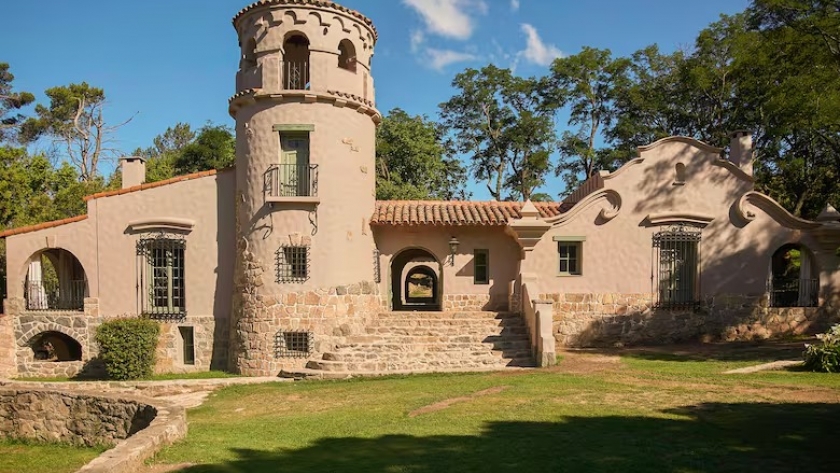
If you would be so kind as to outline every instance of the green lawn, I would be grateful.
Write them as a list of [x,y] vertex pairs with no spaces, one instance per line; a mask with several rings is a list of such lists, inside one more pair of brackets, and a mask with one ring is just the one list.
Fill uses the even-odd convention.
[[41,444],[5,439],[0,439],[0,473],[42,472],[59,473],[73,473],[86,463],[92,460],[105,450],[105,448],[86,448],[60,444]]
[[267,472],[301,473],[336,472],[440,473],[445,472],[680,472],[840,472],[840,376],[790,371],[722,376],[724,370],[759,363],[763,355],[715,358],[653,353],[626,353],[621,359],[610,354],[566,354],[557,369],[488,374],[445,375],[231,387],[214,393],[205,405],[190,411],[188,440],[164,450],[155,460],[158,471],[166,471],[166,464],[190,464],[176,469],[188,473]]

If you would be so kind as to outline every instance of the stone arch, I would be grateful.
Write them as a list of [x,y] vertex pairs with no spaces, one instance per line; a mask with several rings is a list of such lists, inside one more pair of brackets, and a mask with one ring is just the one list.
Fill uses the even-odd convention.
[[436,273],[433,269],[426,265],[418,265],[409,269],[404,279],[403,292],[406,302],[410,304],[433,304],[437,299],[437,295],[439,288],[437,282],[438,278]]
[[27,310],[83,310],[84,299],[89,296],[89,286],[87,278],[87,272],[79,259],[71,251],[61,248],[49,248],[39,250],[28,258],[21,272],[24,276],[23,280],[24,296]]
[[348,39],[344,39],[339,42],[338,48],[339,52],[338,61],[338,67],[356,73],[357,55],[353,42]]
[[[410,247],[400,251],[392,257],[390,266],[391,282],[392,306],[393,310],[441,310],[443,294],[443,263],[435,254],[426,248],[418,247]],[[419,300],[412,300],[408,295],[409,285],[407,279],[411,271],[417,274],[424,274],[432,279],[432,297]]]
[[82,344],[73,337],[61,331],[55,330],[48,330],[39,333],[30,338],[25,344],[32,350],[32,356],[35,361],[54,361],[58,362],[73,361],[82,361],[83,349]]
[[800,242],[793,242],[781,245],[773,252],[769,262],[768,289],[771,307],[813,307],[818,305],[820,284],[819,283],[819,272],[814,254],[808,247]]
[[286,33],[284,37],[283,46],[282,76],[283,86],[284,89],[300,90],[305,90],[309,89],[310,77],[310,41],[306,34],[300,31],[294,30]]

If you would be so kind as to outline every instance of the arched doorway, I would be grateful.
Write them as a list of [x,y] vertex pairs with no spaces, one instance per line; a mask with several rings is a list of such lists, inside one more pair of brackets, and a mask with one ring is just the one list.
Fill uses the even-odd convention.
[[79,260],[71,252],[61,249],[49,249],[33,255],[29,260],[26,277],[24,284],[24,294],[27,310],[84,310],[84,298],[88,296],[87,282],[85,272]]
[[309,70],[310,43],[306,36],[298,32],[292,32],[287,35],[284,44],[284,54],[282,68],[283,85],[284,89],[301,90],[308,90],[310,81]]
[[770,276],[768,280],[771,307],[814,307],[818,305],[819,289],[819,279],[812,255],[807,248],[799,244],[786,244],[775,251],[770,261]]
[[34,336],[28,344],[32,348],[34,361],[54,361],[58,362],[71,361],[78,361],[82,359],[82,348],[79,342],[64,333],[53,331],[47,331]]
[[410,248],[402,251],[393,257],[391,264],[391,280],[392,306],[393,310],[407,310],[411,311],[440,310],[442,306],[442,266],[440,262],[430,251],[420,248]]

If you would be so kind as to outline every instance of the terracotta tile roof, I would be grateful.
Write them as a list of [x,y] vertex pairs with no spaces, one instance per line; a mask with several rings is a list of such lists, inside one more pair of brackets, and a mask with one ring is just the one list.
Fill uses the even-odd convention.
[[[377,201],[375,210],[371,221],[371,225],[505,225],[512,219],[517,219],[521,217],[520,210],[524,204],[520,202],[476,201]],[[534,202],[542,218],[557,216],[569,208],[558,202]]]
[[366,105],[370,107],[374,106],[373,102],[365,99],[356,95],[349,93],[332,90],[326,90],[329,94],[340,97],[349,99]]
[[39,224],[21,227],[10,229],[0,232],[0,238],[4,238],[15,235],[27,233],[68,224],[85,220],[89,217],[86,215],[81,215],[54,221],[44,222]]
[[309,5],[324,8],[328,8],[342,12],[356,18],[372,29],[374,41],[378,40],[378,33],[373,23],[369,18],[355,10],[350,9],[331,1],[323,0],[260,0],[242,9],[233,17],[232,21],[235,27],[237,20],[250,11],[263,6],[280,5]]
[[150,189],[176,183],[216,175],[218,170],[209,170],[186,175],[178,176],[165,180],[143,184],[127,188],[97,193],[92,195],[85,196],[83,200],[87,201],[104,197],[108,197],[118,195]]

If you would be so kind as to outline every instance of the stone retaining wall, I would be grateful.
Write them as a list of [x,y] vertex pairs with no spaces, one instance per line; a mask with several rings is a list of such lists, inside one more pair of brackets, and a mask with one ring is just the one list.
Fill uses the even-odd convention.
[[510,302],[507,295],[495,296],[488,294],[444,294],[443,298],[443,310],[449,312],[482,311],[507,311]]
[[654,308],[652,294],[619,294],[611,293],[577,294],[540,294],[538,298],[552,301],[555,338],[559,346],[592,346],[621,344],[670,343],[707,339],[731,341],[761,339],[779,336],[815,333],[825,329],[832,320],[840,320],[840,309],[827,307],[813,308],[770,308],[767,295],[718,295],[706,297],[697,309],[676,310]]
[[112,395],[40,390],[26,390],[2,388],[0,392],[0,436],[47,442],[63,442],[78,445],[117,445],[83,467],[79,472],[92,473],[127,473],[136,470],[162,446],[184,438],[187,431],[185,409],[164,402],[152,401],[126,395],[116,396]]

